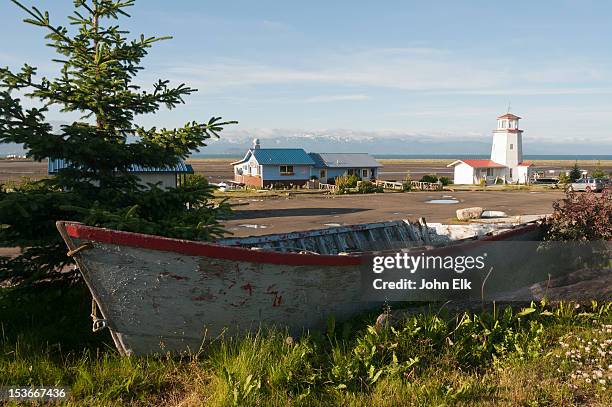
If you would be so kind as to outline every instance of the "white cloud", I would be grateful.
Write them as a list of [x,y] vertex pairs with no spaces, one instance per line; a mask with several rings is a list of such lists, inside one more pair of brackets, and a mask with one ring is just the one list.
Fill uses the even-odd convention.
[[[270,85],[298,85],[319,84],[341,86],[384,88],[422,92],[457,93],[484,95],[520,95],[603,94],[612,92],[612,78],[609,73],[612,69],[610,61],[565,60],[526,64],[519,64],[513,59],[468,58],[459,53],[441,49],[418,48],[386,48],[329,54],[323,57],[307,58],[308,64],[295,67],[295,61],[289,61],[285,64],[238,60],[217,60],[212,62],[168,66],[167,72],[182,80],[186,80],[205,91],[220,91],[228,88]],[[584,83],[597,84],[588,86]]]
[[360,94],[349,94],[345,95],[329,95],[310,97],[303,100],[308,103],[332,102],[341,101],[361,101],[370,99],[367,95]]

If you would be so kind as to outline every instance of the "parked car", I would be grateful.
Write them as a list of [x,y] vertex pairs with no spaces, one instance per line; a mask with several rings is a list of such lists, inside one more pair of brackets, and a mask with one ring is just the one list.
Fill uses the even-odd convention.
[[586,191],[599,192],[603,190],[604,184],[602,180],[589,177],[587,178],[583,178],[576,181],[568,185],[568,190],[573,191]]

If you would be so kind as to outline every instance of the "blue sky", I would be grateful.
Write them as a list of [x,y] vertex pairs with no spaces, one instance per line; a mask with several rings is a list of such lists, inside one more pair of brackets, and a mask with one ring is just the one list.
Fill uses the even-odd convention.
[[[279,134],[366,134],[385,138],[403,134],[422,135],[459,144],[464,139],[489,140],[497,115],[505,112],[510,102],[513,112],[522,116],[526,143],[562,143],[571,154],[578,145],[587,153],[612,154],[612,51],[608,51],[612,38],[612,3],[605,1],[475,1],[397,2],[321,1],[228,1],[224,2],[140,0],[131,12],[134,18],[124,21],[133,34],[174,35],[174,39],[156,46],[145,61],[146,70],[141,77],[142,85],[164,77],[177,83],[184,82],[199,89],[181,108],[138,120],[145,125],[178,126],[189,120],[205,120],[214,114],[241,122],[226,133],[227,137],[242,135],[273,137]],[[0,3],[0,36],[4,39],[0,49],[0,64],[16,67],[24,61],[41,68],[41,73],[53,74],[50,50],[43,44],[41,31],[20,22],[23,12],[6,0]],[[49,10],[53,22],[64,23],[72,0],[24,2]],[[60,114],[52,113],[49,119],[62,120]]]

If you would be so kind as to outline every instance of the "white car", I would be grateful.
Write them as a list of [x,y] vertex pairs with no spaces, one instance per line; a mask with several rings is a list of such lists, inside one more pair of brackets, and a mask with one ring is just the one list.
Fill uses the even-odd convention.
[[583,178],[576,181],[568,185],[568,190],[571,191],[599,192],[603,190],[605,184],[599,179],[589,177],[587,178]]

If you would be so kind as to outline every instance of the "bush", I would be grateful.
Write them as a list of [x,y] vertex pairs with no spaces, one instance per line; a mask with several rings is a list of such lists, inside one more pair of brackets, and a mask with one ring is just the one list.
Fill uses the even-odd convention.
[[373,193],[380,193],[384,192],[382,187],[378,186],[377,186],[370,181],[363,181],[358,184],[358,192],[362,194]]
[[420,180],[420,182],[436,183],[438,181],[438,177],[436,175],[432,174],[426,174],[428,175],[424,175]]
[[452,184],[452,182],[450,178],[445,176],[438,177],[437,175],[433,174],[428,174],[423,176],[420,180],[420,182],[422,182],[435,183],[440,182],[445,186]]
[[565,173],[560,173],[559,176],[559,183],[566,184],[570,183],[571,181],[569,176]]
[[582,178],[582,173],[576,161],[575,163],[571,170],[569,174],[570,181],[573,182],[577,181],[578,179]]
[[357,186],[357,182],[360,180],[357,176],[353,175],[345,175],[337,177],[336,177],[335,181],[335,185],[338,186],[339,190],[343,190],[347,189],[354,188]]
[[547,236],[548,240],[573,241],[594,241],[601,240],[608,241],[612,240],[612,195],[607,189],[599,196],[590,192],[579,194],[572,191],[566,192],[566,197],[559,201],[553,203],[554,212],[552,217],[549,222]]
[[596,167],[593,171],[591,175],[594,178],[604,178],[606,175],[601,166],[601,161],[598,161],[598,163]]
[[403,182],[402,187],[402,191],[404,192],[408,192],[412,190],[412,186],[411,182],[407,180],[408,181]]
[[443,176],[441,177],[438,178],[438,180],[443,184],[441,185],[447,186],[453,183],[449,177]]

